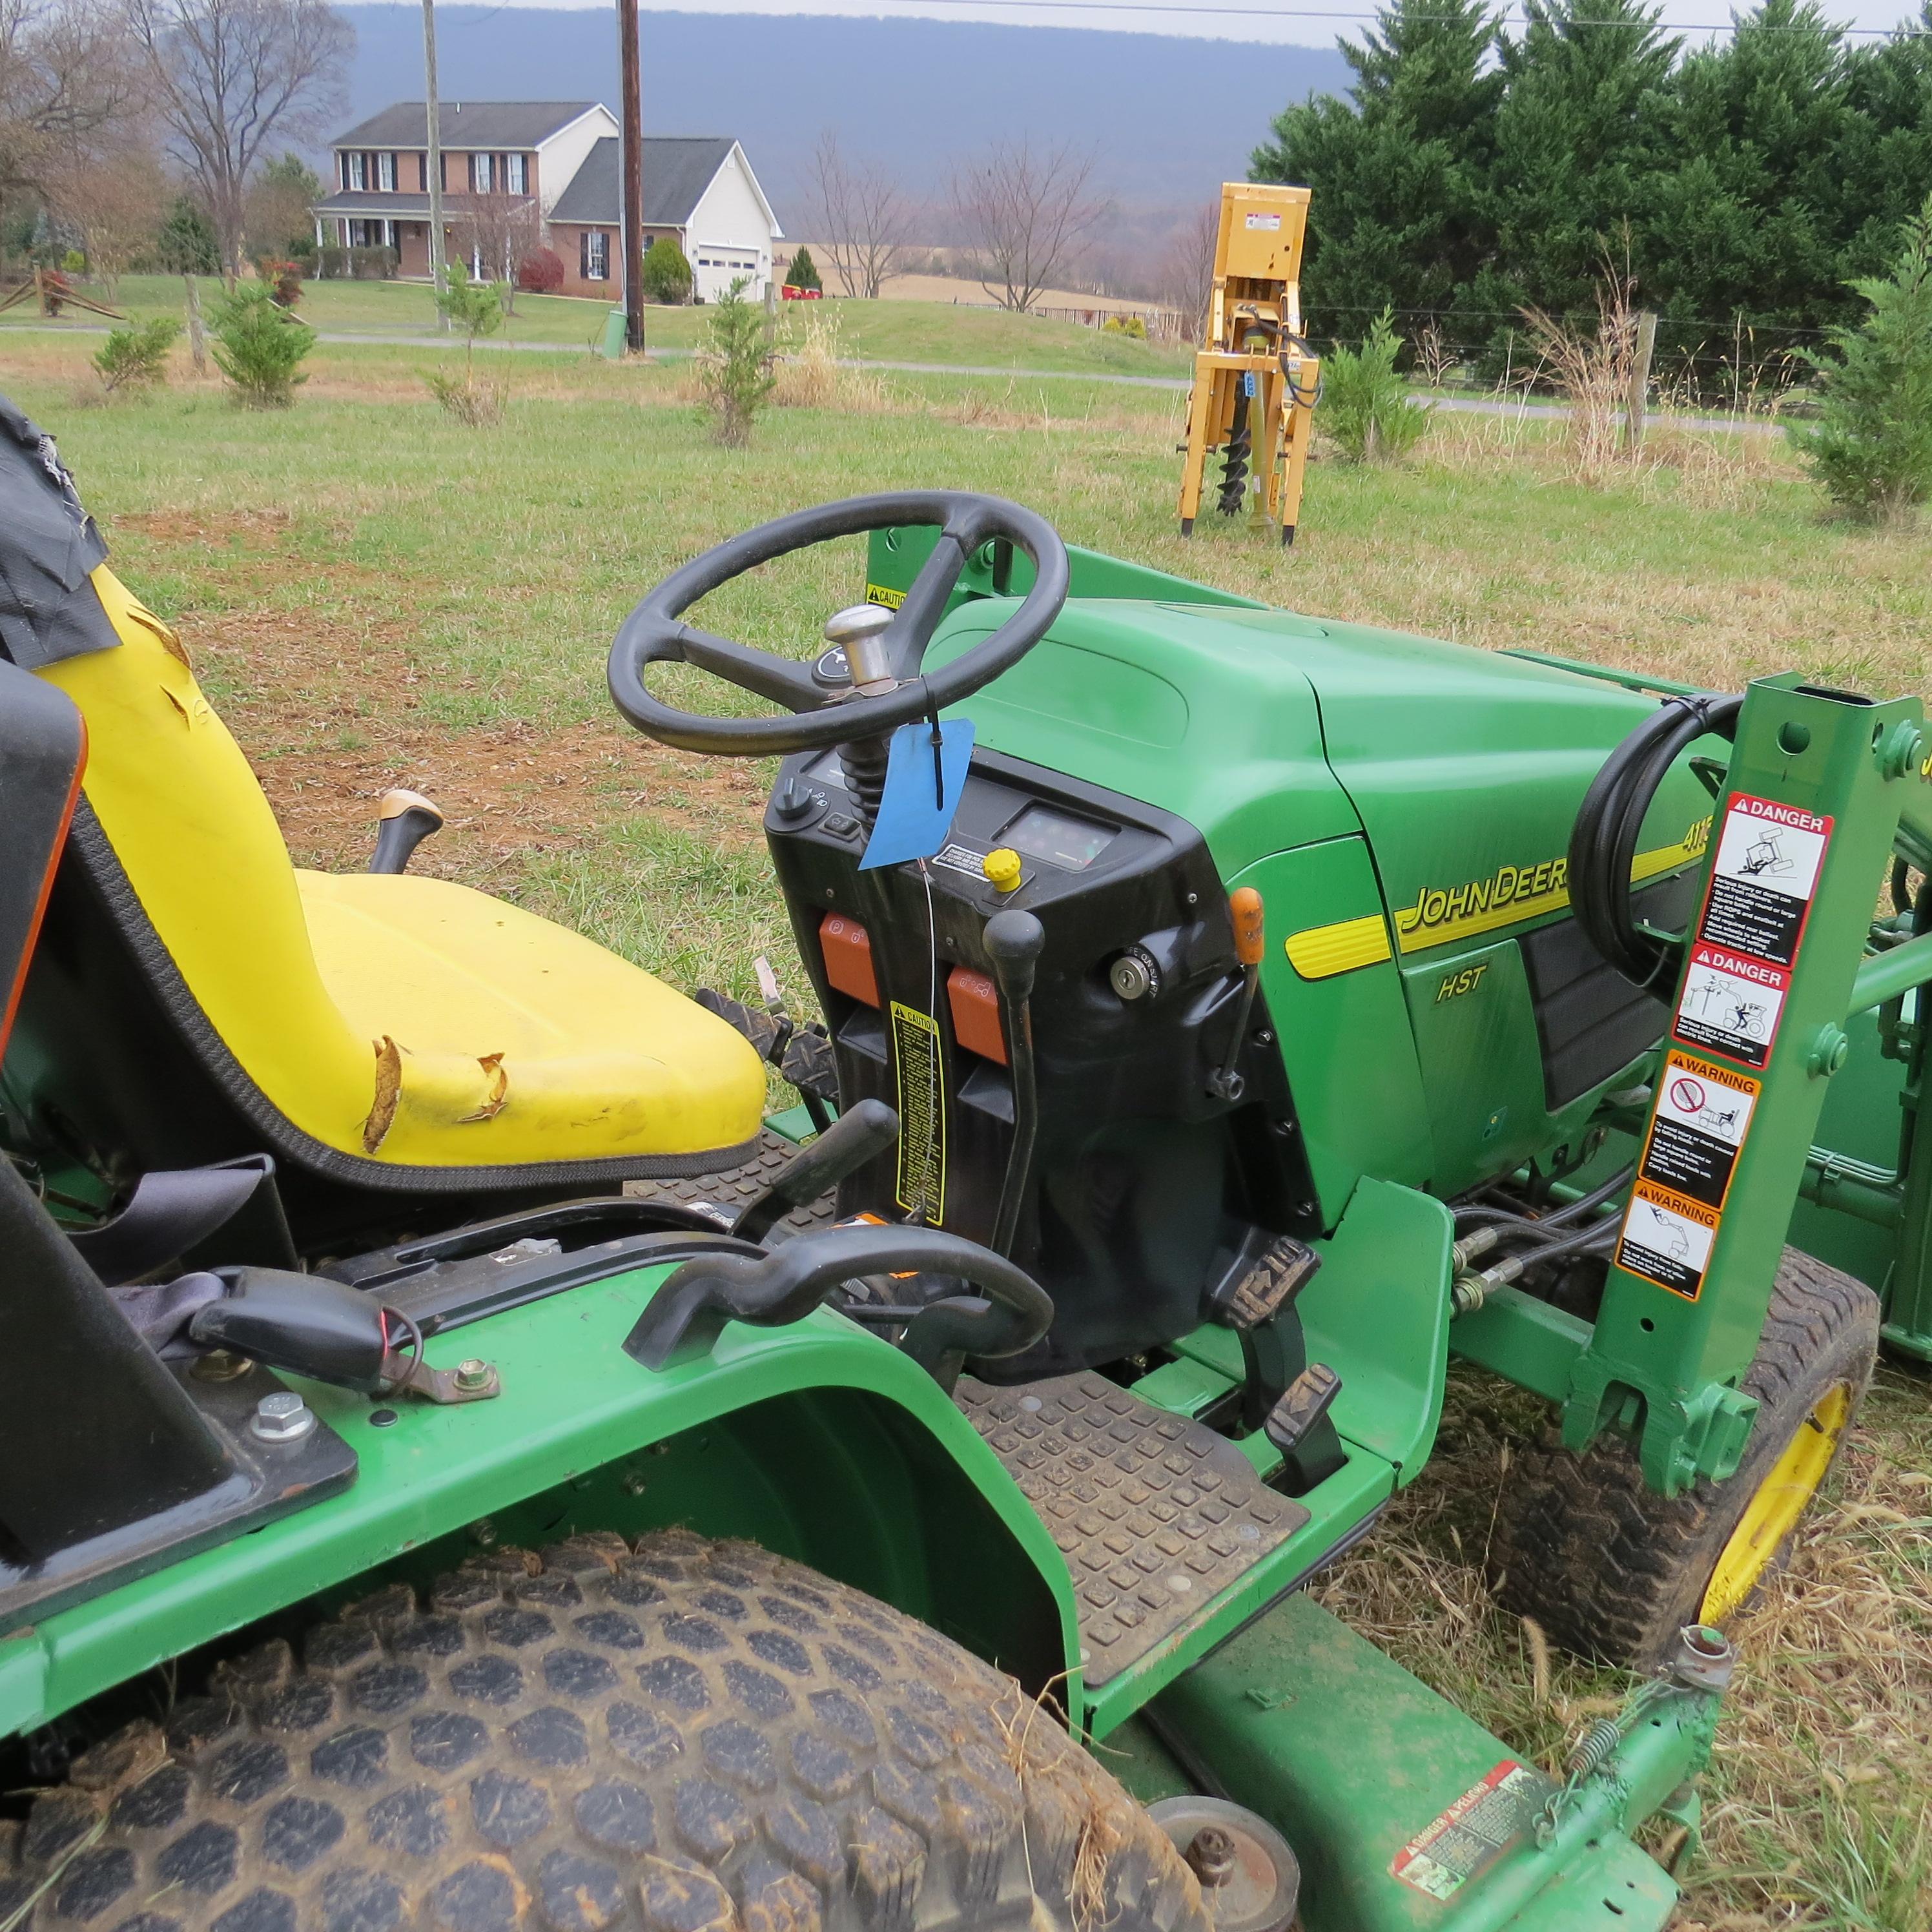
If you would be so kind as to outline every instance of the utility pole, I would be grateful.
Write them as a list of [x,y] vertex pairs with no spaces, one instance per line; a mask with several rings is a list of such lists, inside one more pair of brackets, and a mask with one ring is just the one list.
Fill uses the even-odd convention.
[[636,354],[645,350],[642,262],[642,134],[638,0],[617,0],[620,42],[622,130],[620,149],[622,164],[622,268],[628,350]]
[[[442,161],[440,136],[440,114],[434,0],[422,0],[427,127],[427,184],[429,201],[429,258],[434,288],[439,296],[445,291],[444,230],[442,204]],[[440,317],[446,333],[451,326],[447,316]]]

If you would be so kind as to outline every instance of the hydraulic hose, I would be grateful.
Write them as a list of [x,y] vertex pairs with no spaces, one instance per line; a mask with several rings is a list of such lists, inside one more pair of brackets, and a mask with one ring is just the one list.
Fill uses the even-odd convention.
[[1676,969],[1677,949],[1638,931],[1631,905],[1631,872],[1646,814],[1673,763],[1692,742],[1709,733],[1731,736],[1743,701],[1740,697],[1705,694],[1671,697],[1612,751],[1585,796],[1573,828],[1568,862],[1568,889],[1577,921],[1594,949],[1623,976],[1640,987],[1654,988]]
[[1562,1227],[1583,1216],[1628,1186],[1634,1175],[1634,1163],[1624,1166],[1595,1188],[1549,1214],[1532,1217],[1514,1210],[1496,1206],[1481,1205],[1455,1209],[1454,1216],[1457,1226],[1511,1222],[1532,1232]]

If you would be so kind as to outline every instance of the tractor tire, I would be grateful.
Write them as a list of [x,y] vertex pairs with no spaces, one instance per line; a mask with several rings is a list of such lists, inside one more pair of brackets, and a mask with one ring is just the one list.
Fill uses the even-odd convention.
[[1196,1880],[1159,1826],[1014,1682],[924,1627],[863,1594],[755,1546],[669,1531],[628,1547],[616,1536],[579,1535],[536,1556],[506,1550],[477,1557],[434,1586],[425,1606],[398,1583],[308,1630],[301,1662],[278,1640],[216,1669],[207,1692],[177,1703],[164,1726],[134,1724],[76,1760],[68,1785],[38,1796],[23,1825],[0,1822],[0,1925],[104,1932],[926,1932],[1109,1925],[1130,1932],[1210,1932]]
[[[1879,1303],[1865,1285],[1795,1250],[1785,1250],[1758,1348],[1742,1385],[1761,1406],[1738,1471],[1722,1484],[1702,1481],[1678,1498],[1660,1498],[1644,1486],[1634,1444],[1606,1435],[1580,1458],[1563,1449],[1553,1430],[1513,1462],[1503,1488],[1490,1564],[1503,1606],[1535,1621],[1551,1640],[1576,1655],[1645,1671],[1664,1660],[1682,1625],[1728,1621],[1754,1599],[1763,1578],[1782,1563],[1798,1520],[1840,1452],[1873,1372],[1878,1345]],[[1780,1496],[1799,1506],[1788,1522],[1774,1505]],[[1829,1442],[1800,1437],[1808,1427]]]

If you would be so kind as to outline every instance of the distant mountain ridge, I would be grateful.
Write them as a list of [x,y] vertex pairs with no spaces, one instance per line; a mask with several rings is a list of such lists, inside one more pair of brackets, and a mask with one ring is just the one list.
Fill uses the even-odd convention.
[[[789,235],[802,237],[812,226],[802,188],[806,165],[821,130],[836,127],[848,153],[888,158],[920,191],[937,190],[950,163],[997,136],[1066,140],[1097,155],[1094,187],[1128,212],[1180,211],[1213,196],[1222,178],[1239,178],[1275,114],[1313,92],[1344,92],[1351,76],[1336,50],[1057,28],[852,16],[646,12],[643,21],[644,122],[652,134],[731,134],[741,140]],[[440,89],[444,98],[595,98],[617,104],[615,8],[558,9],[445,5],[437,8]],[[416,5],[347,5],[339,9],[358,34],[344,128],[397,99],[422,98],[421,14]]]

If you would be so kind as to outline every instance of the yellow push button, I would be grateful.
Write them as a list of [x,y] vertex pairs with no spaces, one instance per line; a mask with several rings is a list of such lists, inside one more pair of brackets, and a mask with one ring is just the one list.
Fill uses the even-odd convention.
[[982,861],[982,870],[987,880],[1003,895],[1017,891],[1022,882],[1022,864],[1019,855],[1011,848],[1000,848],[988,852]]

